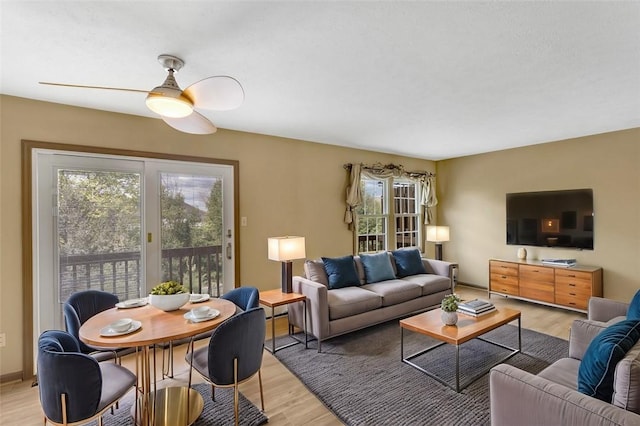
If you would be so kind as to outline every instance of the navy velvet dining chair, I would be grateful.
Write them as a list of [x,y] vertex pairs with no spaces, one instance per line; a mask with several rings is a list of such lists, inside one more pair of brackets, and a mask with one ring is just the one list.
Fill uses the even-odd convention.
[[[264,409],[264,402],[261,371],[266,325],[264,309],[260,307],[238,313],[218,326],[213,332],[208,346],[196,350],[187,354],[184,360],[212,386],[212,399],[215,399],[215,387],[234,387],[234,406],[235,424],[238,425],[239,417],[239,384],[253,377],[257,374],[259,379],[262,412]],[[190,368],[189,381],[189,387],[191,387],[191,372]]]
[[113,349],[93,347],[86,344],[80,340],[79,333],[80,328],[88,319],[101,312],[115,307],[115,304],[119,302],[118,297],[112,293],[96,290],[86,290],[72,294],[64,304],[63,310],[66,329],[70,334],[74,336],[79,343],[81,352],[92,356],[99,361],[102,361],[114,358],[119,362],[119,356],[134,352],[134,348]]
[[[220,296],[220,299],[224,299],[232,302],[237,306],[236,313],[259,307],[259,292],[257,288],[248,286],[236,288]],[[173,348],[176,346],[190,341],[190,339],[184,339],[176,341],[172,341],[168,343],[167,365],[167,369],[165,372],[165,359],[164,350],[167,346],[163,346],[162,370],[164,376],[173,378],[173,368],[174,364],[173,359]],[[205,339],[210,337],[213,332],[210,331],[196,335],[193,339],[195,341]]]
[[223,299],[228,300],[232,302],[243,311],[259,307],[259,292],[257,288],[248,286],[246,287],[242,287],[236,288],[224,294],[219,298]]
[[136,384],[136,376],[126,368],[114,363],[100,363],[94,358],[81,352],[78,340],[69,333],[58,330],[49,330],[40,335],[38,342],[37,374],[40,400],[45,417],[44,421],[64,425],[98,419],[98,424],[102,426],[102,414],[117,403]]

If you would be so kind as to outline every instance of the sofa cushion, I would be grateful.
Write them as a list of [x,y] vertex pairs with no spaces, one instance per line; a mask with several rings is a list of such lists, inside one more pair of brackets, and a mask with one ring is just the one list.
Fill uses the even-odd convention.
[[367,284],[361,287],[364,289],[373,292],[382,298],[382,306],[389,306],[398,304],[415,298],[421,297],[422,293],[422,288],[418,285],[414,283],[397,279],[375,283]]
[[577,380],[580,364],[580,360],[571,358],[561,358],[537,374],[538,376],[564,386],[573,390],[577,390]]
[[320,283],[328,287],[329,286],[327,274],[322,260],[307,260],[304,264],[304,269],[306,278],[310,280],[315,282]]
[[401,278],[412,275],[420,274],[424,274],[427,272],[422,261],[421,255],[418,249],[401,249],[392,252],[396,266],[397,276]]
[[333,290],[327,292],[327,300],[329,307],[329,319],[334,320],[351,316],[377,309],[382,306],[382,297],[372,292],[359,287],[346,287]]
[[451,291],[451,281],[448,277],[432,274],[419,274],[402,278],[403,281],[407,281],[418,285],[421,287],[423,296],[433,294],[442,291]]
[[578,375],[578,391],[606,402],[612,402],[614,374],[616,365],[637,342],[640,337],[640,320],[624,320],[608,327],[597,335],[590,344],[581,362]]
[[353,257],[352,255],[336,258],[328,258],[322,257],[324,267],[328,277],[328,285],[329,289],[335,289],[360,285],[360,280],[357,273]]
[[395,274],[393,270],[389,256],[387,252],[381,252],[383,253],[371,254],[363,254],[359,256],[364,269],[365,277],[367,283],[374,283],[382,281],[391,280],[396,278]]
[[633,319],[640,320],[640,290],[638,290],[634,296],[628,308],[627,315],[627,319]]
[[616,366],[613,391],[612,404],[624,409],[640,414],[640,342],[634,345],[627,353],[623,359]]

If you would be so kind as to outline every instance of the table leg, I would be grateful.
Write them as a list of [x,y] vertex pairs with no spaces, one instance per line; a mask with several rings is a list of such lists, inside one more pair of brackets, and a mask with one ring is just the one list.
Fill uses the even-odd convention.
[[[204,404],[203,398],[196,390],[189,387],[170,387],[161,389],[157,389],[157,382],[156,347],[144,346],[136,350],[136,372],[138,376],[136,402],[131,414],[134,418],[134,424],[144,426],[154,425],[159,426],[189,425],[193,424],[202,412]],[[193,358],[193,341],[191,341],[192,354]]]
[[460,381],[459,354],[459,345],[456,345],[456,392],[459,393],[460,391]]
[[275,332],[275,307],[273,306],[271,307],[272,319],[272,354],[275,354],[276,350],[275,341],[276,341]]
[[307,324],[307,302],[306,297],[303,301],[304,305],[304,316],[303,323],[305,338],[305,349],[308,349],[308,343]]
[[519,352],[522,352],[521,335],[521,318],[519,315],[518,320],[518,348]]

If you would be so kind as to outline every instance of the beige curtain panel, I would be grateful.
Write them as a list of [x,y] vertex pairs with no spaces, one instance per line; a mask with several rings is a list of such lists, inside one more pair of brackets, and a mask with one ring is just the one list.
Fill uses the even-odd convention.
[[362,203],[362,196],[360,182],[362,177],[374,179],[384,179],[392,177],[413,180],[420,184],[421,188],[421,198],[420,203],[423,207],[424,223],[429,225],[432,221],[432,213],[431,208],[435,207],[438,203],[435,191],[435,175],[428,172],[406,172],[402,166],[390,164],[386,165],[377,164],[372,166],[368,166],[360,164],[346,164],[344,167],[350,172],[349,181],[346,190],[346,208],[344,222],[350,227],[348,228],[353,230],[354,212]]

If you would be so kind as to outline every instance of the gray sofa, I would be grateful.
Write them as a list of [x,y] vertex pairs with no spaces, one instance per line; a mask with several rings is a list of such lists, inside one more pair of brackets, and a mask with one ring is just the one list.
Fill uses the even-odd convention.
[[[367,284],[362,263],[359,256],[353,256],[361,285],[343,288],[329,289],[327,277],[322,260],[309,260],[305,262],[305,277],[297,276],[293,277],[293,291],[306,295],[308,302],[308,314],[307,331],[317,339],[320,353],[322,341],[333,337],[416,312],[438,307],[444,296],[453,292],[453,270],[457,265],[453,263],[423,258],[422,262],[427,273]],[[303,328],[303,304],[290,305],[288,312],[290,324]],[[389,253],[395,271],[393,255]]]
[[560,359],[535,376],[505,363],[491,369],[490,376],[491,424],[495,426],[505,425],[640,425],[640,342],[636,343],[615,368],[614,391],[611,404],[577,392],[577,380],[580,363],[591,340],[601,331],[609,325],[625,318],[629,304],[595,297],[590,299],[587,320],[575,320],[571,326],[568,357]]

